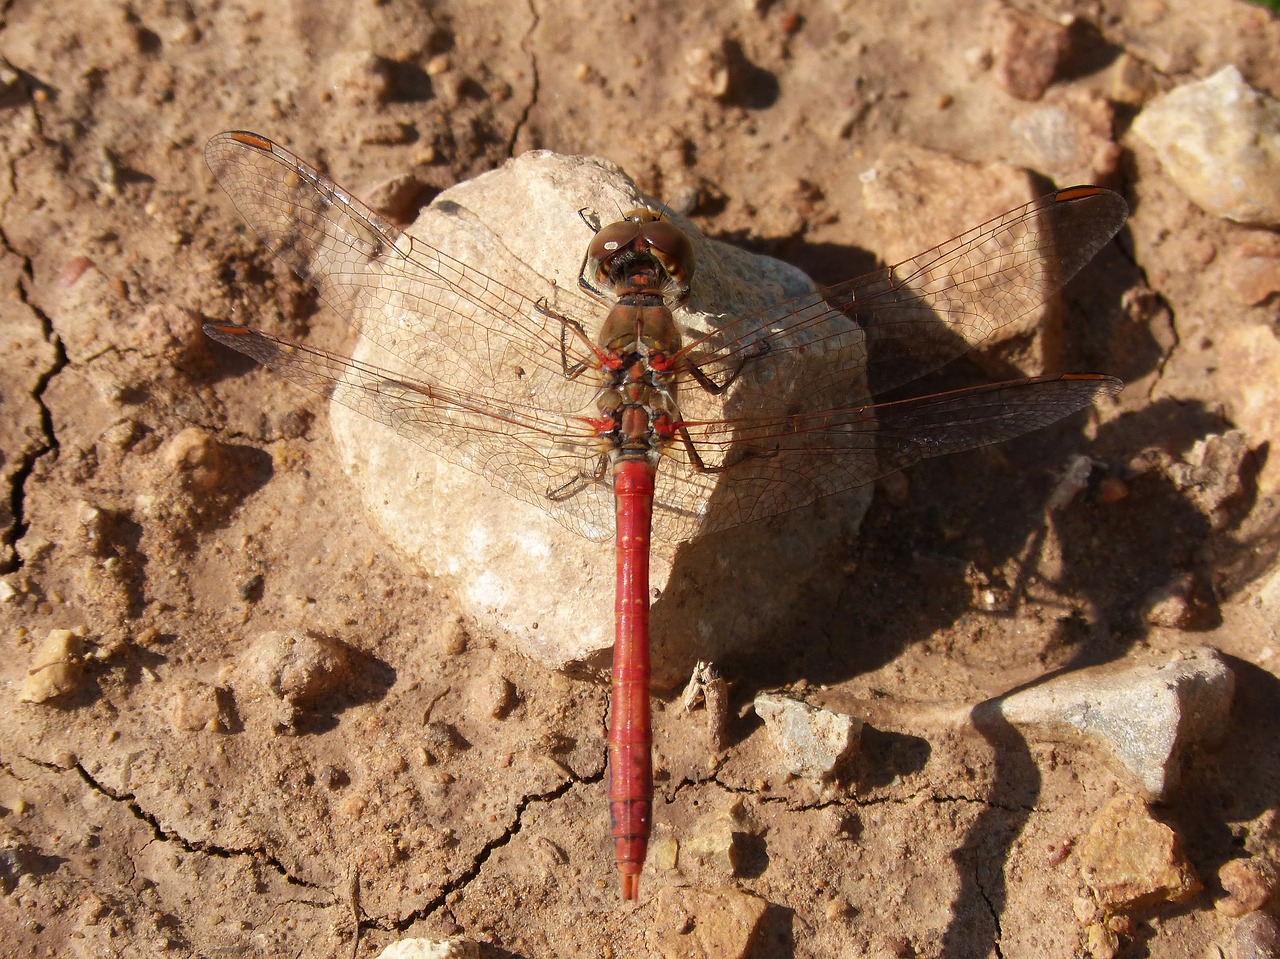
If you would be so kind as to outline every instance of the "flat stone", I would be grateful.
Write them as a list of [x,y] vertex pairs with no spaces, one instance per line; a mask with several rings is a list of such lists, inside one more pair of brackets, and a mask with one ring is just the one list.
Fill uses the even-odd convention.
[[759,694],[754,701],[754,709],[764,722],[766,730],[781,754],[787,773],[814,779],[828,779],[841,764],[856,752],[864,722],[859,718],[818,708],[791,697],[774,694]]
[[[503,451],[480,460],[442,441],[412,442],[335,402],[330,415],[336,444],[376,523],[391,542],[422,569],[450,581],[469,621],[504,644],[552,668],[605,665],[612,645],[615,572],[613,497],[605,483],[573,496],[581,505],[553,503],[546,493],[564,482],[529,471],[513,479],[496,474]],[[672,685],[683,680],[698,659],[716,660],[773,634],[772,626],[811,584],[815,557],[854,535],[872,495],[868,488],[837,494],[792,517],[728,529],[706,545],[699,537],[745,485],[727,474],[689,476],[700,498],[688,514],[655,512],[652,622],[655,683]],[[586,334],[594,338],[607,309],[579,292],[578,277],[592,232],[578,212],[585,209],[606,218],[640,206],[662,208],[608,161],[534,151],[441,194],[421,215],[410,232],[507,285],[582,321]],[[669,217],[692,241],[697,264],[689,308],[676,314],[687,341],[697,330],[713,331],[726,315],[762,308],[814,289],[810,280],[793,267],[702,237],[685,217]],[[530,407],[543,411],[548,395],[573,396],[573,408],[545,408],[551,418],[593,415],[595,390],[586,375],[565,385],[557,344],[550,344],[533,369],[528,354],[502,353],[506,341],[476,325],[461,325],[452,333],[431,332],[430,318],[408,310],[388,318],[407,344],[463,336],[487,365],[509,366],[509,376]],[[681,413],[687,419],[718,420],[751,396],[753,410],[781,409],[812,386],[824,349],[820,343],[794,367],[771,364],[768,382],[754,382],[749,371],[719,398],[691,383],[681,387]],[[479,391],[446,351],[420,350],[411,365],[362,339],[354,356],[414,378]],[[658,498],[681,482],[674,461],[658,469]],[[861,375],[847,381],[847,392],[861,392]],[[511,457],[522,454],[518,442],[510,443]]]
[[1131,129],[1155,151],[1166,173],[1190,199],[1208,213],[1253,226],[1280,226],[1280,102],[1250,87],[1234,65],[1229,65],[1205,80],[1182,85],[1153,100],[1135,119]]
[[1157,800],[1177,789],[1188,746],[1218,742],[1226,731],[1234,689],[1234,675],[1214,649],[1203,647],[1187,651],[1165,663],[1137,665],[1116,671],[1103,668],[1082,670],[982,705],[977,710],[995,710],[1007,721],[1020,726],[1073,729],[1104,745],[1131,774],[1144,795]]
[[666,959],[740,959],[750,954],[762,920],[769,906],[768,901],[756,895],[734,889],[698,889],[665,887],[656,894],[656,913],[651,934],[658,952]]
[[1180,839],[1171,828],[1153,817],[1140,797],[1122,794],[1103,808],[1077,847],[1084,883],[1106,912],[1129,912],[1168,901],[1181,902],[1196,894],[1203,886],[1182,850]]

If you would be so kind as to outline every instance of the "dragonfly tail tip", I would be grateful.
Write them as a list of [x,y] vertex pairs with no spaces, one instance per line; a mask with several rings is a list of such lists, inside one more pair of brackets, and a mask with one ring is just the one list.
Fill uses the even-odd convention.
[[640,877],[638,873],[632,872],[622,872],[620,875],[621,889],[621,898],[625,901],[638,901],[639,881]]

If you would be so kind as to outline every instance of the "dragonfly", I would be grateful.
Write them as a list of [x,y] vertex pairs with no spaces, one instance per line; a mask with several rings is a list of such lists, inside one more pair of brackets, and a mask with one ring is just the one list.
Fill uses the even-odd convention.
[[1046,426],[1123,389],[1120,379],[1092,372],[1037,376],[876,403],[869,391],[896,388],[956,358],[1039,306],[1113,238],[1128,214],[1121,196],[1096,186],[1073,186],[1028,203],[892,267],[760,308],[720,316],[710,330],[680,322],[699,281],[691,237],[657,206],[633,209],[609,224],[583,211],[590,233],[575,289],[548,279],[511,253],[500,263],[473,263],[399,228],[290,151],[256,132],[230,131],[210,139],[205,158],[216,179],[265,245],[392,362],[384,366],[226,322],[205,324],[205,334],[302,386],[356,410],[510,494],[541,507],[565,527],[592,539],[616,538],[615,638],[607,751],[611,829],[622,900],[637,900],[653,814],[652,738],[649,697],[649,550],[807,506],[819,498],[862,486],[925,458],[982,447]]

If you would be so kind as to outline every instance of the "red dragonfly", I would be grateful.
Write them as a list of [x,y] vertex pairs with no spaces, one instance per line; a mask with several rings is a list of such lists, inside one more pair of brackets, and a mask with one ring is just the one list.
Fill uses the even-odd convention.
[[[649,552],[651,535],[668,544],[801,507],[823,496],[857,487],[927,457],[985,446],[1045,426],[1123,388],[1119,379],[1095,373],[1038,376],[874,405],[864,385],[872,372],[879,390],[897,386],[944,364],[1039,305],[1114,236],[1128,213],[1118,194],[1093,186],[1072,187],[1031,202],[896,266],[748,313],[724,316],[712,332],[693,331],[677,322],[695,283],[693,244],[662,212],[639,208],[594,231],[575,290],[558,286],[515,258],[483,269],[402,231],[288,150],[253,132],[227,132],[212,138],[205,152],[211,171],[264,243],[302,278],[314,284],[325,302],[409,373],[384,368],[231,324],[206,324],[208,336],[369,417],[545,511],[573,531],[598,539],[616,525],[616,626],[608,748],[612,831],[623,899],[636,899],[650,832],[652,785],[649,697]],[[801,392],[782,405],[770,394],[797,380],[795,363],[811,363]]]

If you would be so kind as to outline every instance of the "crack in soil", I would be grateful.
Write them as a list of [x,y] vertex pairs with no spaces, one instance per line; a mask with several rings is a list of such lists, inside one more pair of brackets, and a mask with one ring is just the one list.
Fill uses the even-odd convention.
[[1000,920],[1000,913],[995,903],[992,899],[982,880],[980,868],[975,867],[973,878],[974,885],[986,906],[993,924],[992,945],[996,959],[1004,959],[1004,954],[1001,947],[1002,931]]
[[[19,259],[22,279],[16,284],[18,300],[40,321],[43,338],[53,346],[54,356],[48,368],[40,373],[30,394],[39,409],[41,443],[20,456],[11,478],[10,511],[13,518],[11,530],[6,531],[10,546],[15,545],[25,537],[30,525],[25,516],[26,486],[34,472],[37,463],[42,457],[60,449],[51,412],[44,400],[44,395],[53,378],[70,363],[60,337],[56,335],[51,319],[30,301],[26,284],[33,281],[34,275],[31,258],[18,252],[10,242],[7,233],[0,227],[0,247]],[[15,549],[12,559],[0,563],[0,573],[12,572],[22,567],[21,559]]]
[[531,86],[529,96],[514,124],[506,145],[506,156],[514,157],[515,146],[521,131],[527,126],[530,115],[539,98],[540,90],[540,77],[538,59],[531,39],[540,24],[541,17],[536,4],[530,0],[527,5],[532,19],[529,27],[520,41],[520,48],[527,53],[531,72]]
[[494,851],[506,845],[522,830],[524,812],[535,803],[550,803],[564,795],[577,785],[589,785],[603,778],[602,772],[598,777],[581,778],[572,775],[558,786],[548,791],[523,797],[517,806],[513,823],[499,836],[484,845],[476,855],[468,869],[443,885],[440,891],[428,902],[399,920],[392,921],[385,917],[367,917],[359,919],[357,929],[373,929],[403,933],[419,921],[427,919],[443,908],[449,896],[466,886],[476,878]]
[[124,804],[135,818],[147,824],[152,830],[155,841],[178,844],[185,852],[203,854],[225,859],[247,857],[269,866],[291,885],[321,891],[329,890],[292,875],[282,862],[262,848],[248,847],[223,847],[214,843],[189,840],[180,834],[163,826],[156,815],[143,808],[134,793],[119,793],[99,781],[78,761],[68,768],[30,757],[22,757],[33,764],[54,772],[63,773],[74,770],[89,788],[117,803]]
[[668,803],[673,803],[684,789],[711,783],[728,794],[753,796],[761,804],[782,804],[797,812],[818,811],[833,808],[867,808],[882,805],[916,805],[923,799],[936,805],[955,803],[966,803],[986,809],[995,809],[1010,813],[1025,814],[1045,812],[1042,807],[1012,803],[1003,803],[990,799],[960,795],[914,793],[904,796],[885,795],[877,797],[841,796],[823,800],[798,802],[786,796],[762,795],[755,787],[734,785],[721,781],[715,774],[693,780],[686,776],[663,796]]

